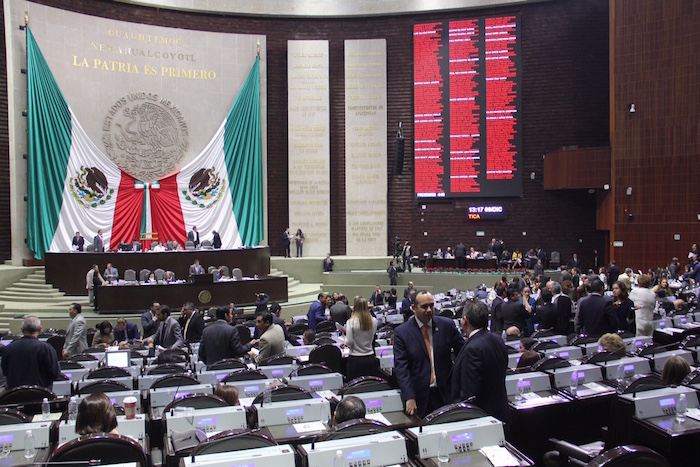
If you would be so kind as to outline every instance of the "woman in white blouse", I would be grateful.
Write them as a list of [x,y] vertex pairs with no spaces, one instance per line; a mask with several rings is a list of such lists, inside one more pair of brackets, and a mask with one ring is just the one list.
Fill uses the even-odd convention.
[[361,376],[374,375],[377,365],[377,361],[374,353],[373,344],[377,327],[377,320],[370,314],[367,300],[359,296],[355,296],[353,310],[351,317],[346,324],[346,346],[351,350],[347,362],[347,378],[349,381]]
[[651,278],[647,275],[643,274],[638,277],[638,287],[633,288],[629,295],[629,299],[634,303],[636,328],[636,336],[651,336],[653,333],[653,317],[656,300],[655,294],[650,289]]

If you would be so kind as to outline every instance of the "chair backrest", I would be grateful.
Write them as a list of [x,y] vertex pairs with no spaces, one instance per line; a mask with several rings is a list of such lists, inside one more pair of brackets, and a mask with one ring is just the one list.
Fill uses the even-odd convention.
[[560,346],[556,341],[550,340],[545,340],[538,342],[532,346],[531,350],[537,351],[539,352],[543,351],[547,349],[559,348]]
[[287,365],[291,365],[297,358],[283,354],[277,354],[279,355],[274,355],[266,359],[262,360],[259,364],[259,366]]
[[200,243],[200,247],[203,249],[211,249],[212,245],[211,241],[209,240],[204,240]]
[[52,400],[56,398],[56,394],[46,388],[30,385],[23,386],[19,386],[8,390],[0,394],[0,405],[19,404],[23,404],[41,402],[45,398]]
[[440,311],[439,316],[446,317],[452,319],[455,317],[453,309],[449,308],[445,308]]
[[23,413],[19,411],[8,408],[2,407],[0,410],[0,425],[9,425],[21,423],[27,423],[32,420]]
[[325,332],[334,332],[336,329],[335,322],[333,321],[321,321],[321,322],[317,324],[316,332],[318,333]]
[[557,251],[552,251],[550,255],[550,262],[553,262],[560,263],[560,253]]
[[168,387],[174,387],[195,385],[199,384],[198,380],[192,376],[184,374],[179,374],[175,375],[167,375],[162,377],[157,380],[152,384],[151,389],[163,388]]
[[581,363],[595,364],[604,362],[618,358],[620,358],[610,352],[606,351],[596,351],[586,355],[581,358]]
[[164,415],[172,409],[176,407],[191,407],[197,409],[212,408],[225,407],[229,405],[221,398],[212,394],[195,394],[180,398],[175,399],[168,404],[163,410]]
[[141,269],[139,273],[139,280],[142,282],[146,281],[148,278],[151,272],[149,269],[143,268],[145,269]]
[[102,465],[134,462],[143,467],[147,466],[147,460],[141,445],[129,437],[116,434],[104,433],[99,433],[79,437],[57,448],[49,459],[49,463],[63,463],[67,466],[71,463],[82,463],[96,459],[100,459]]
[[94,246],[91,244],[86,244],[84,248],[86,252],[90,252],[94,251]]
[[62,355],[62,351],[65,341],[65,335],[58,335],[58,334],[48,338],[46,342],[52,347],[53,347],[56,352],[58,356]]
[[217,267],[215,266],[209,266],[208,271],[208,273],[213,274],[215,274],[217,270]]
[[[311,393],[305,389],[298,386],[290,385],[285,385],[281,386],[277,386],[270,389],[272,402],[276,402],[296,400],[301,400],[312,399],[313,397]],[[253,404],[259,404],[263,402],[264,393],[260,392],[253,400]]]
[[458,403],[448,404],[434,411],[426,416],[423,420],[424,424],[429,425],[447,423],[484,417],[488,415],[481,408],[464,402],[460,402]]
[[318,441],[325,441],[341,439],[353,438],[357,436],[362,436],[388,432],[393,428],[378,421],[363,418],[348,420],[337,425],[328,433],[319,437]]
[[230,271],[227,265],[222,265],[222,271],[225,276],[230,277]]
[[665,388],[665,385],[661,380],[659,375],[653,374],[648,374],[646,375],[634,375],[632,378],[628,379],[620,392],[623,394],[630,394],[649,390]]
[[240,268],[236,267],[231,270],[231,277],[236,279],[237,280],[242,280],[243,276],[242,270]]
[[250,330],[247,326],[243,325],[237,325],[234,327],[238,330],[239,336],[239,338],[241,345],[245,345],[251,341],[251,337]]
[[547,358],[543,358],[530,367],[534,371],[544,371],[553,369],[570,367],[571,366],[570,362],[558,356],[553,355]]
[[184,247],[185,250],[193,250],[195,249],[194,242],[189,240],[185,242]]
[[288,329],[288,332],[296,336],[302,336],[305,331],[309,329],[308,325],[306,323],[300,322],[290,326]]
[[684,379],[682,383],[684,385],[689,385],[696,384],[700,383],[700,370],[696,369],[687,375]]
[[85,379],[105,379],[119,377],[130,377],[131,375],[129,372],[122,368],[114,367],[108,367],[104,367],[98,368],[89,372],[85,377]]
[[181,349],[168,349],[159,353],[158,357],[156,359],[156,364],[183,363],[188,363],[190,358],[188,353]]
[[297,374],[300,376],[312,375],[321,374],[328,374],[333,373],[333,370],[324,365],[320,364],[310,363],[312,364],[306,364],[299,368]]
[[135,270],[131,269],[126,269],[124,272],[124,280],[127,282],[132,282],[136,281],[136,274]]
[[80,363],[66,360],[62,360],[58,362],[61,370],[69,370],[82,369],[86,368]]
[[278,445],[272,438],[263,433],[257,432],[241,432],[234,430],[229,430],[220,433],[202,442],[193,449],[191,453],[192,459],[200,455],[242,450]]
[[531,337],[534,338],[539,338],[553,336],[554,334],[554,328],[549,328],[547,329],[540,329],[534,332]]
[[268,379],[266,375],[261,371],[256,369],[245,369],[243,370],[233,371],[224,378],[223,378],[222,382],[235,382],[242,381],[259,380],[263,380]]
[[100,354],[105,353],[106,349],[104,347],[98,346],[96,347],[90,347],[86,349],[83,353],[92,354]]
[[73,362],[88,361],[94,361],[98,360],[98,357],[92,354],[84,353],[80,353],[82,354],[77,354],[69,358],[68,360]]
[[625,467],[633,465],[636,467],[670,467],[670,463],[662,456],[655,451],[646,447],[637,445],[627,445],[615,447],[600,454],[587,464],[590,467]]
[[247,365],[239,360],[232,358],[223,359],[216,362],[206,367],[207,371],[227,369],[233,370],[240,369],[246,369]]
[[338,395],[342,396],[368,392],[381,391],[392,389],[391,385],[385,380],[381,378],[373,376],[364,376],[353,379],[339,390]]
[[161,374],[163,375],[177,373],[182,373],[186,372],[186,368],[182,365],[172,363],[167,364],[160,364],[155,367],[151,369],[146,373],[149,375],[154,375]]
[[80,395],[87,394],[105,393],[114,392],[127,391],[133,389],[120,382],[109,380],[100,380],[85,385],[80,387],[78,391]]
[[164,280],[165,274],[165,270],[161,268],[158,268],[153,271],[155,275],[156,280],[160,281]]
[[339,373],[342,372],[342,351],[335,345],[326,344],[315,348],[309,354],[309,363],[315,363],[322,364],[334,371]]

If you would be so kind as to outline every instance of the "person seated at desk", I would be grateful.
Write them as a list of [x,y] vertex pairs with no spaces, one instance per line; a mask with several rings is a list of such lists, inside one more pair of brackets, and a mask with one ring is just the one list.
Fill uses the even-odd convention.
[[118,269],[113,267],[112,263],[108,263],[104,272],[104,280],[108,282],[114,282],[118,281],[119,275]]
[[613,333],[606,333],[599,338],[598,343],[599,347],[603,350],[611,353],[611,358],[622,358],[626,356],[626,347],[624,342],[620,335]]
[[161,243],[157,242],[155,242],[152,244],[151,251],[156,252],[165,252],[166,250],[165,246]]
[[122,252],[132,251],[132,245],[131,243],[126,241],[127,240],[124,240],[120,242],[118,246],[117,251]]
[[355,396],[346,396],[341,399],[337,406],[333,416],[332,425],[335,426],[346,421],[356,419],[365,418],[366,414],[366,407],[362,399]]
[[230,278],[225,274],[225,272],[223,268],[225,266],[221,265],[223,266],[219,266],[216,271],[216,281],[225,280]]
[[172,283],[176,282],[175,274],[171,271],[166,271],[164,278],[164,282],[167,283]]
[[96,325],[97,332],[94,334],[91,346],[94,347],[100,346],[105,348],[111,346],[115,342],[115,338],[112,325],[110,321],[106,320]]
[[157,280],[154,272],[151,272],[145,282],[151,284],[156,284],[157,282]]
[[114,337],[117,342],[126,342],[129,344],[133,344],[134,340],[140,339],[140,333],[139,329],[137,325],[133,323],[129,323],[125,318],[121,317],[117,319],[116,328],[114,332]]
[[449,246],[448,245],[444,254],[444,259],[453,259],[455,258],[454,253],[451,247]]
[[435,251],[434,256],[434,257],[439,259],[443,259],[443,252],[441,248],[439,248]]
[[533,350],[525,350],[520,357],[517,364],[516,368],[525,368],[530,367],[539,361],[541,357],[539,353]]
[[218,384],[214,390],[214,395],[219,397],[225,401],[229,406],[235,406],[240,405],[239,398],[239,394],[238,389],[232,385]]
[[303,345],[313,345],[314,341],[315,341],[315,333],[312,329],[308,329],[302,334]]
[[107,433],[118,434],[117,429],[117,420],[115,410],[109,397],[102,393],[96,393],[88,396],[81,401],[78,407],[75,430],[80,436],[96,433]]
[[202,274],[204,273],[204,268],[200,265],[200,261],[197,259],[195,259],[194,264],[192,264],[189,268],[189,274],[190,276]]
[[670,387],[676,387],[680,385],[691,370],[690,366],[686,360],[680,356],[676,355],[672,355],[666,362],[663,367],[661,379],[665,386]]
[[470,246],[470,251],[468,255],[469,258],[472,259],[478,259],[481,255],[482,254],[478,251],[472,246],[471,248]]

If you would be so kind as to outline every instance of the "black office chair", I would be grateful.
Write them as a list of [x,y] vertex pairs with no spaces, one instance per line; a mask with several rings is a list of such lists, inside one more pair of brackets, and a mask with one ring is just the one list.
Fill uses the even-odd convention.
[[318,441],[325,441],[341,439],[353,438],[358,436],[362,436],[388,432],[392,430],[392,428],[378,421],[364,418],[358,418],[345,421],[335,426],[326,434],[319,437]]
[[373,376],[361,376],[363,377],[356,378],[346,384],[339,390],[338,395],[343,396],[369,392],[391,390],[392,388],[387,381],[381,378]]
[[481,408],[464,402],[460,402],[446,405],[425,416],[422,422],[426,425],[432,425],[467,420],[485,417],[488,415]]
[[545,337],[549,337],[554,335],[554,328],[549,328],[547,329],[540,329],[534,332],[531,337],[537,339]]
[[247,365],[239,360],[231,358],[220,360],[210,365],[206,366],[206,371],[225,370],[229,370],[246,369]]
[[61,370],[68,370],[85,369],[85,367],[80,363],[66,360],[62,360],[58,362]]
[[261,371],[256,369],[245,369],[243,370],[235,371],[229,374],[224,378],[222,380],[223,383],[232,382],[246,381],[257,380],[265,380],[269,378]]
[[596,446],[586,449],[568,442],[551,438],[556,448],[545,455],[545,465],[568,465],[592,467],[626,467],[634,465],[636,467],[670,467],[670,465],[661,455],[646,447],[633,445],[619,446],[599,453],[595,451]]
[[98,346],[96,347],[90,347],[86,349],[83,353],[92,354],[101,354],[106,352],[106,348]]
[[693,334],[686,336],[681,342],[679,347],[683,349],[696,347],[700,346],[700,336],[698,335]]
[[660,376],[655,374],[648,374],[646,375],[635,375],[623,383],[623,387],[617,391],[623,394],[631,394],[649,390],[665,388],[664,384],[661,380]]
[[318,333],[325,332],[332,332],[336,331],[335,321],[323,321],[317,324],[316,332]]
[[58,334],[57,334],[47,339],[46,343],[53,347],[57,355],[61,357],[62,353],[63,347],[65,343],[65,334]]
[[532,371],[543,371],[562,368],[566,368],[571,366],[571,363],[567,360],[560,358],[562,357],[552,355],[539,361],[531,366]]
[[237,430],[229,430],[220,433],[202,442],[193,449],[191,453],[192,459],[196,462],[196,456],[210,454],[274,446],[278,444],[275,440],[263,433],[257,432],[241,432]]
[[94,361],[98,360],[98,357],[92,354],[85,353],[81,353],[73,356],[67,359],[68,361],[75,362],[79,362],[83,361],[87,362]]
[[592,353],[587,355],[586,355],[581,358],[581,364],[593,364],[607,362],[608,360],[612,360],[619,359],[620,357],[607,351],[596,351]]
[[[270,389],[272,402],[312,399],[313,397],[311,393],[303,388],[292,385],[279,385]],[[263,402],[264,392],[260,392],[253,400],[253,404],[259,404]]]
[[296,336],[302,336],[305,331],[309,329],[308,325],[307,324],[303,322],[299,322],[290,326],[288,329],[288,332]]
[[506,345],[507,353],[510,354],[515,354],[520,353],[519,350],[512,346],[508,345]]
[[105,366],[107,367],[98,368],[89,372],[85,377],[85,379],[106,379],[118,377],[131,377],[131,374],[123,368],[113,367]]
[[197,409],[225,407],[229,406],[223,399],[215,395],[211,394],[198,393],[173,400],[163,409],[163,414],[165,414],[176,407],[191,407]]
[[72,463],[83,464],[88,461],[98,460],[100,464],[113,464],[134,462],[143,467],[147,467],[147,460],[141,445],[129,437],[116,434],[104,433],[99,433],[79,437],[57,448],[49,458],[49,464],[56,463],[63,463],[67,465]]
[[313,364],[306,364],[302,366],[298,369],[297,374],[299,376],[327,374],[333,373],[333,370],[324,365],[312,363]]
[[23,413],[19,411],[8,408],[2,407],[0,410],[0,425],[9,425],[21,423],[28,423],[32,420]]
[[684,385],[689,385],[696,384],[700,383],[700,370],[696,369],[687,375],[684,379],[682,383]]
[[235,329],[237,329],[239,334],[239,338],[241,345],[245,345],[251,341],[251,335],[249,327],[245,325],[241,324],[235,326]]
[[560,346],[556,341],[550,340],[544,340],[538,342],[532,346],[531,350],[533,350],[539,352],[549,349],[558,348],[560,348]]
[[157,380],[152,384],[151,389],[165,388],[169,387],[190,386],[199,384],[199,381],[194,377],[190,375],[184,374],[176,374],[174,375],[167,375]]
[[151,369],[146,373],[149,375],[157,375],[162,374],[164,375],[176,373],[185,373],[186,369],[183,365],[173,364],[162,364],[155,367]]
[[342,352],[336,345],[327,344],[314,348],[309,354],[309,363],[313,363],[322,364],[334,371],[335,372],[342,373]]
[[444,308],[440,311],[439,316],[444,317],[446,317],[450,319],[454,319],[455,316],[454,311],[452,308]]
[[283,354],[277,354],[279,355],[274,355],[262,360],[258,365],[261,366],[287,365],[291,365],[296,360],[298,364],[298,360],[294,357]]
[[109,380],[100,380],[81,386],[78,390],[79,395],[114,392],[121,391],[127,391],[133,389],[120,382]]
[[183,350],[179,349],[168,349],[159,353],[159,354],[155,361],[156,365],[164,364],[181,363],[185,363],[185,364],[189,362],[189,356],[187,352]]
[[141,360],[141,366],[145,366],[147,362],[147,358],[135,349],[131,349],[130,352],[130,360]]
[[25,385],[12,388],[0,394],[0,405],[22,404],[41,403],[45,397],[50,401],[56,399],[56,394],[49,390],[49,389],[33,385]]
[[568,345],[574,346],[575,345],[583,345],[598,342],[598,338],[596,337],[589,336],[583,335],[575,335],[570,339],[569,340]]

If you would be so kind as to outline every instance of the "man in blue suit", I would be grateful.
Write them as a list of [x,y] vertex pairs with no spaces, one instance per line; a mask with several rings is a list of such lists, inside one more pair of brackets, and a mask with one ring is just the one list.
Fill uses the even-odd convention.
[[451,401],[450,374],[452,367],[452,353],[458,355],[464,344],[464,340],[456,328],[454,322],[450,319],[434,315],[434,299],[431,293],[423,290],[416,294],[414,302],[411,307],[415,316],[396,328],[394,336],[394,358],[396,375],[407,414],[423,418],[427,414]]
[[315,331],[318,323],[327,319],[325,315],[326,294],[322,291],[318,296],[318,300],[312,303],[309,308],[307,315],[308,322],[307,323],[309,329]]
[[504,343],[500,337],[488,331],[488,309],[483,302],[475,301],[466,301],[464,308],[462,326],[468,338],[462,351],[458,354],[454,367],[452,377],[452,396],[451,401],[457,402],[467,400],[484,410],[488,414],[497,418],[507,424],[509,420],[508,404],[505,386],[505,378],[508,361],[508,354]]

